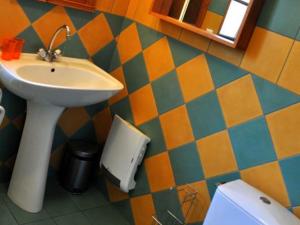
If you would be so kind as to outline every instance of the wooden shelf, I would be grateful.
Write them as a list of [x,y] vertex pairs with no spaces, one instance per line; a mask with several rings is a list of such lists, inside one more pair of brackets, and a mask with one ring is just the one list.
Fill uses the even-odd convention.
[[[205,37],[214,41],[232,48],[246,49],[251,38],[253,31],[254,31],[259,14],[263,5],[264,0],[250,0],[244,17],[243,18],[241,25],[236,36],[235,40],[227,39],[217,34],[215,34],[201,28],[202,23],[208,10],[209,5],[212,0],[193,0],[195,5],[195,1],[199,1],[197,4],[202,6],[198,9],[198,16],[194,22],[189,21],[189,23],[185,22],[187,20],[180,21],[172,15],[178,15],[178,13],[174,12],[174,7],[172,8],[173,4],[175,0],[154,0],[151,12],[150,13],[155,16],[162,20]],[[176,6],[176,10],[181,10],[178,6]],[[195,12],[193,12],[193,18],[195,18]],[[223,25],[224,19],[222,23]],[[181,0],[179,1],[185,1]]]
[[38,0],[38,1],[51,3],[57,5],[69,7],[86,11],[94,11],[96,7],[96,0]]
[[230,47],[235,48],[235,43],[232,41],[224,38],[215,34],[209,32],[201,28],[191,24],[185,22],[181,22],[178,20],[171,17],[159,14],[160,13],[151,12],[151,14],[161,19],[162,20],[175,25],[184,29],[198,34],[207,38],[215,41]]

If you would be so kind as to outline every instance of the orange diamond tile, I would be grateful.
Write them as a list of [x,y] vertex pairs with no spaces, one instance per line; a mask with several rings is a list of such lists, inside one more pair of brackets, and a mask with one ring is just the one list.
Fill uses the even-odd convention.
[[115,14],[122,16],[125,16],[127,11],[130,0],[115,0],[112,10],[112,13]]
[[84,125],[88,122],[89,118],[89,116],[85,110],[84,108],[71,108],[69,109],[68,109],[63,113],[58,122],[59,125],[63,130],[66,135],[70,137],[71,136]]
[[109,108],[107,108],[103,110],[95,115],[93,119],[93,123],[95,128],[97,139],[100,143],[104,143],[105,142],[109,132],[112,122],[112,117]]
[[229,135],[227,131],[223,131],[210,136],[205,138],[201,139],[197,142],[198,150],[204,171],[205,177],[211,177],[227,173],[238,170]]
[[131,208],[135,224],[136,225],[144,225],[148,224],[150,225],[152,222],[152,217],[155,213],[155,209],[152,197],[151,195],[142,195],[144,196],[135,197],[130,199]]
[[231,127],[247,121],[251,119],[255,118],[263,114],[258,97],[256,91],[255,87],[252,80],[251,75],[248,75],[244,77],[234,81],[218,89],[217,92],[222,110],[223,110],[224,118],[227,126]]
[[182,211],[184,215],[188,215],[185,218],[185,222],[188,224],[196,223],[198,222],[202,222],[204,219],[208,210],[210,203],[210,196],[209,194],[207,185],[205,181],[200,181],[202,182],[197,182],[186,185],[184,185],[177,187],[177,189],[179,197],[181,204],[183,203],[185,196],[186,198],[186,192],[184,191],[196,191],[198,192],[196,198],[196,199],[193,205],[190,209],[188,212],[190,205],[188,202],[183,204],[182,207]]
[[[56,30],[61,26],[65,24],[69,26],[71,30],[71,34],[73,35],[76,31],[76,29],[73,24],[70,18],[64,8],[59,6],[56,6],[33,23],[33,27],[41,39],[44,45],[48,46],[53,35]],[[66,39],[66,35],[63,31],[57,38],[56,42],[54,43],[54,47],[56,47],[63,43]]]
[[284,87],[299,94],[300,94],[300,75],[299,77],[300,71],[300,65],[299,61],[300,57],[300,41],[295,41],[295,42],[291,51],[288,58],[281,75],[278,83],[279,85]]
[[300,112],[300,103],[289,107],[279,111],[270,114],[266,116],[267,121],[268,125],[277,155],[279,159],[300,154],[300,116],[299,118]]
[[148,179],[151,191],[151,192],[155,192],[167,189],[171,187],[175,186],[175,182],[170,161],[169,156],[167,152],[165,152],[158,155],[145,159],[145,166]]
[[3,0],[5,1],[1,1],[0,14],[0,43],[2,38],[11,38],[16,36],[30,25],[30,22],[26,15],[19,4],[17,0],[8,0],[10,1]]
[[111,12],[113,7],[114,1],[112,0],[97,0],[96,3],[96,9],[100,11],[107,12]]
[[155,43],[149,47],[145,50],[144,51],[144,57],[146,65],[150,80],[154,80],[164,75],[174,69],[175,67],[173,60],[171,51],[168,42],[167,38],[165,37]]
[[195,98],[205,94],[209,92],[214,89],[214,85],[206,59],[204,55],[201,55],[191,60],[177,68],[177,72],[179,81],[185,102],[189,102]]
[[117,47],[119,52],[120,58],[122,63],[124,63],[131,59],[135,56],[142,51],[141,43],[140,42],[139,35],[137,29],[136,24],[134,23],[121,32],[121,33],[118,38]]
[[106,180],[106,185],[108,193],[109,199],[112,202],[116,202],[124,200],[129,198],[128,194],[127,194],[123,192],[117,187],[111,183],[112,182]]
[[185,43],[194,47],[195,48],[199,49],[206,52],[208,49],[208,45],[209,47],[210,40],[193,32],[187,30],[183,30],[180,36],[180,40]]
[[154,118],[158,116],[158,113],[153,93],[151,85],[150,84],[141,88],[130,95],[129,98],[134,119],[135,125],[139,125]]
[[284,65],[285,61],[292,46],[293,40],[284,36],[266,30],[262,28],[257,27],[254,32],[246,52],[241,64],[241,67],[262,77],[275,83]]
[[156,30],[161,32],[167,35],[176,39],[179,39],[180,35],[182,31],[182,28],[179,27],[170,23],[166,22],[162,20],[160,20],[157,25]]
[[153,4],[153,0],[148,0],[138,1],[136,2],[133,0],[134,1],[136,5],[136,7],[134,13],[134,19],[139,22],[147,26],[152,28],[156,28],[157,24],[157,23],[159,20],[158,18],[150,14],[150,11]]
[[124,89],[120,91],[117,95],[115,95],[109,99],[109,103],[110,105],[115,103],[122,99],[128,95],[127,86],[126,88],[126,83],[124,75],[124,72],[122,66],[109,73],[111,74],[111,75],[123,84],[124,88]]
[[96,52],[104,47],[111,42],[114,38],[112,32],[108,23],[104,15],[105,14],[100,14],[95,18],[88,23],[82,28],[78,31],[79,36],[85,47],[90,55],[92,55],[96,53]]
[[288,195],[278,162],[274,162],[266,164],[255,167],[240,171],[241,177],[243,180],[275,199],[281,203],[282,205],[287,207],[290,206],[290,203]]
[[293,212],[300,220],[300,206],[293,208]]
[[237,66],[239,66],[244,55],[244,51],[236,48],[232,48],[222,44],[212,41],[211,40],[211,44],[210,44],[208,49],[208,53],[221,59],[225,61],[233,64]]
[[206,30],[208,29],[213,30],[213,33],[218,33],[220,28],[223,21],[223,16],[222,16],[218,14],[208,10],[205,17],[203,22],[201,26],[202,29]]
[[181,106],[166,113],[160,116],[160,120],[163,132],[167,147],[167,149],[171,149],[188,143],[194,140],[194,138],[192,130],[187,111],[185,106]]

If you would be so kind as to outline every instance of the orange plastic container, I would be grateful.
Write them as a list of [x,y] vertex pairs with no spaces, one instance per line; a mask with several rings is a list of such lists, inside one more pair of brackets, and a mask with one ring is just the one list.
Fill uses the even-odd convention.
[[2,53],[1,58],[4,60],[20,59],[20,55],[24,45],[25,41],[21,39],[9,39],[5,38],[7,39],[3,39],[2,44]]

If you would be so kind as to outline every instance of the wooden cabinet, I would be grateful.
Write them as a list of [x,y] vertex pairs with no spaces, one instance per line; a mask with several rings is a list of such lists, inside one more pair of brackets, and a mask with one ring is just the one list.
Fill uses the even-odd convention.
[[[198,34],[206,37],[217,42],[233,48],[246,49],[255,27],[257,19],[261,10],[264,0],[227,0],[227,7],[226,7],[223,15],[218,15],[214,12],[210,11],[210,5],[214,1],[210,0],[154,0],[153,6],[151,12],[155,16],[160,18],[160,19]],[[210,20],[215,20],[211,23],[213,27],[209,27]],[[216,22],[218,20],[219,24],[216,27]],[[213,14],[215,18],[211,18]]]
[[96,0],[38,0],[42,2],[47,2],[52,3],[58,5],[70,7],[78,9],[87,11],[91,11],[95,10],[96,2]]

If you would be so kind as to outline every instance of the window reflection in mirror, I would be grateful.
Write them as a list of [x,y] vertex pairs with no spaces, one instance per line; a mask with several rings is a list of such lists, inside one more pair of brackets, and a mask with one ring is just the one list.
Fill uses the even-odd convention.
[[231,0],[226,14],[222,25],[220,30],[219,35],[227,39],[234,41],[239,31],[240,27],[241,26],[247,10],[249,1],[245,0]]
[[200,27],[205,30],[211,33],[220,35],[222,37],[233,41],[237,35],[246,13],[248,5],[250,2],[250,0],[172,0],[174,1],[169,1],[171,5],[167,15],[178,20],[184,22]]

